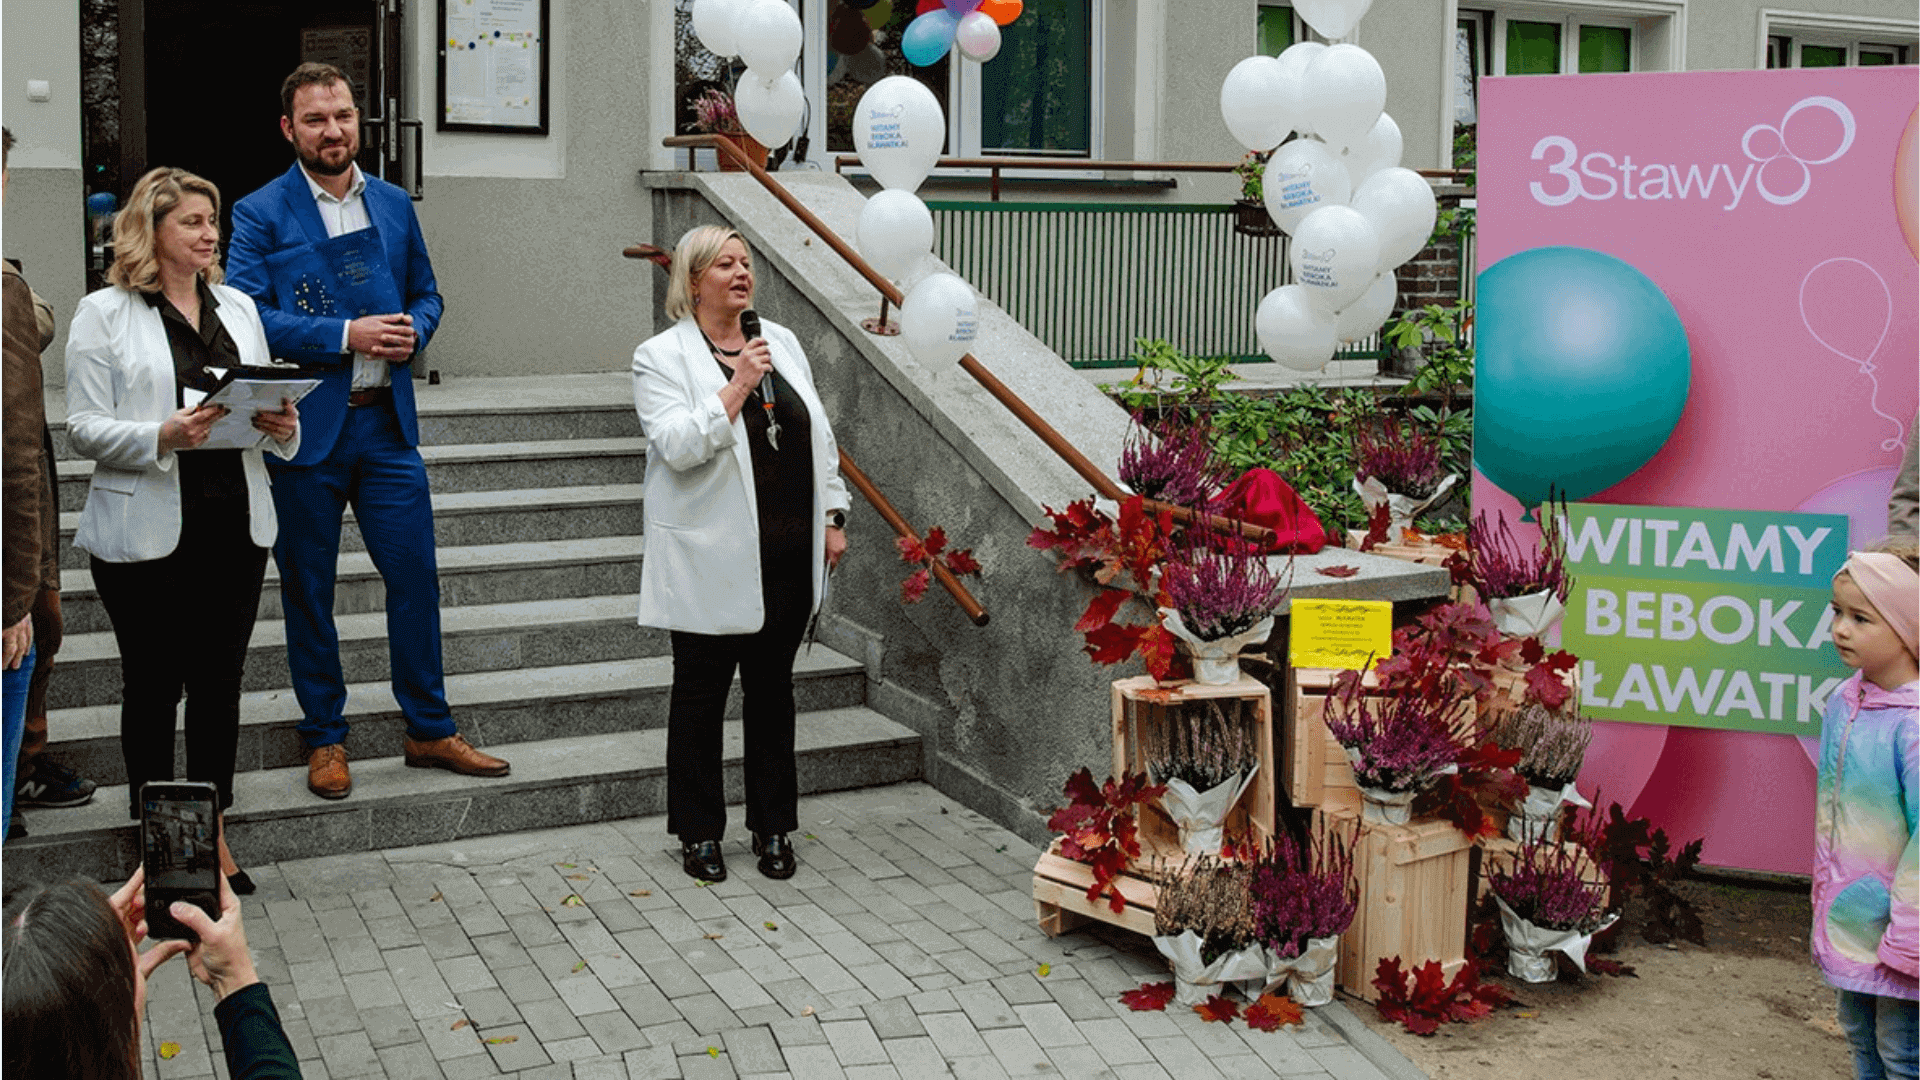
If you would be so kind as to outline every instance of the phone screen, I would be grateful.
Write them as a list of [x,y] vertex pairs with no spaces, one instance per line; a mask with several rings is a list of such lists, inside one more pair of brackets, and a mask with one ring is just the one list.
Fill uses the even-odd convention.
[[197,940],[197,935],[168,914],[171,903],[182,900],[195,904],[215,920],[220,916],[219,897],[218,817],[215,788],[209,783],[148,783],[142,790],[142,841],[145,872],[145,907],[150,937]]

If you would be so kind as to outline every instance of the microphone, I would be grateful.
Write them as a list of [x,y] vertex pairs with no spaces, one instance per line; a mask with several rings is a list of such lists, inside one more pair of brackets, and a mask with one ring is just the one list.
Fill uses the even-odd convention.
[[[770,443],[777,451],[778,447],[777,439],[780,429],[778,422],[774,419],[773,412],[775,406],[772,371],[763,375],[760,384],[762,406],[769,422],[768,437]],[[744,339],[749,342],[762,336],[761,322],[756,310],[749,308],[741,313],[740,324]]]

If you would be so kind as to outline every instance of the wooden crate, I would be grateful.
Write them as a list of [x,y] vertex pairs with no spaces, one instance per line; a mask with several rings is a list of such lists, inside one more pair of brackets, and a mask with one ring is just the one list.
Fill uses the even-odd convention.
[[1034,870],[1033,891],[1040,928],[1051,937],[1067,933],[1091,920],[1106,922],[1149,936],[1153,936],[1157,889],[1153,882],[1131,868],[1115,882],[1126,901],[1125,910],[1116,914],[1109,906],[1109,898],[1103,893],[1097,901],[1088,901],[1087,892],[1093,882],[1092,867],[1060,855],[1061,840],[1057,839],[1040,857]]
[[[1493,694],[1478,704],[1482,719],[1493,723],[1507,714],[1518,710],[1526,701],[1528,690],[1525,670],[1502,666],[1495,669],[1491,677],[1495,688]],[[1579,666],[1561,672],[1561,678],[1573,696],[1572,700],[1577,701],[1580,693]]]
[[[1449,821],[1418,821],[1408,826],[1362,825],[1354,856],[1359,898],[1354,922],[1341,937],[1335,979],[1341,988],[1370,1002],[1380,996],[1372,984],[1380,959],[1398,956],[1407,972],[1430,960],[1439,961],[1449,979],[1465,964],[1466,928],[1472,842]],[[1350,831],[1358,813],[1336,807],[1315,815],[1318,827]]]
[[[1264,847],[1270,845],[1275,834],[1276,778],[1271,695],[1265,684],[1244,674],[1233,685],[1208,685],[1183,681],[1163,684],[1146,675],[1116,681],[1112,684],[1112,775],[1147,771],[1142,727],[1163,724],[1178,710],[1202,708],[1213,702],[1245,703],[1259,768],[1225,822],[1227,838],[1252,836]],[[1183,855],[1176,826],[1157,805],[1141,806],[1138,818],[1143,861],[1162,856],[1178,863]]]
[[[1331,669],[1289,668],[1281,728],[1282,786],[1294,808],[1346,808],[1358,812],[1361,799],[1345,749],[1329,733],[1323,717],[1336,671]],[[1370,672],[1362,684],[1370,687],[1378,684]]]

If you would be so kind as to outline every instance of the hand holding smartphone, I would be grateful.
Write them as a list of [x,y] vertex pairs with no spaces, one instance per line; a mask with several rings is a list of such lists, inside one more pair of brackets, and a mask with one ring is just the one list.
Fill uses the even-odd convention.
[[149,782],[141,788],[141,832],[146,901],[145,906],[149,938],[199,941],[198,936],[169,913],[175,901],[190,902],[216,921],[220,918],[219,811],[215,785],[201,782]]

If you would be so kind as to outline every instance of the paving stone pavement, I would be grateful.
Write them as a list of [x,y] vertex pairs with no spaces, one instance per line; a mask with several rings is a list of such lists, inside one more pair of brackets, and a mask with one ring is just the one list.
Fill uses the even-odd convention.
[[[705,887],[684,876],[663,816],[248,868],[260,891],[242,902],[247,936],[308,1080],[452,1080],[509,1075],[535,1080],[777,1080],[982,1080],[1021,1077],[1141,1080],[1283,1077],[1289,1080],[1405,1080],[1424,1076],[1338,1004],[1309,1012],[1306,1025],[1272,1033],[1203,1022],[1189,1010],[1134,1013],[1118,1002],[1119,993],[1166,973],[1144,938],[1099,928],[1050,939],[1038,929],[1030,890],[1035,848],[921,783],[803,798],[796,842],[801,869],[789,882],[759,876],[734,807],[727,882]],[[227,1076],[209,995],[177,960],[155,973],[143,1031],[145,1076],[166,1080]]]

